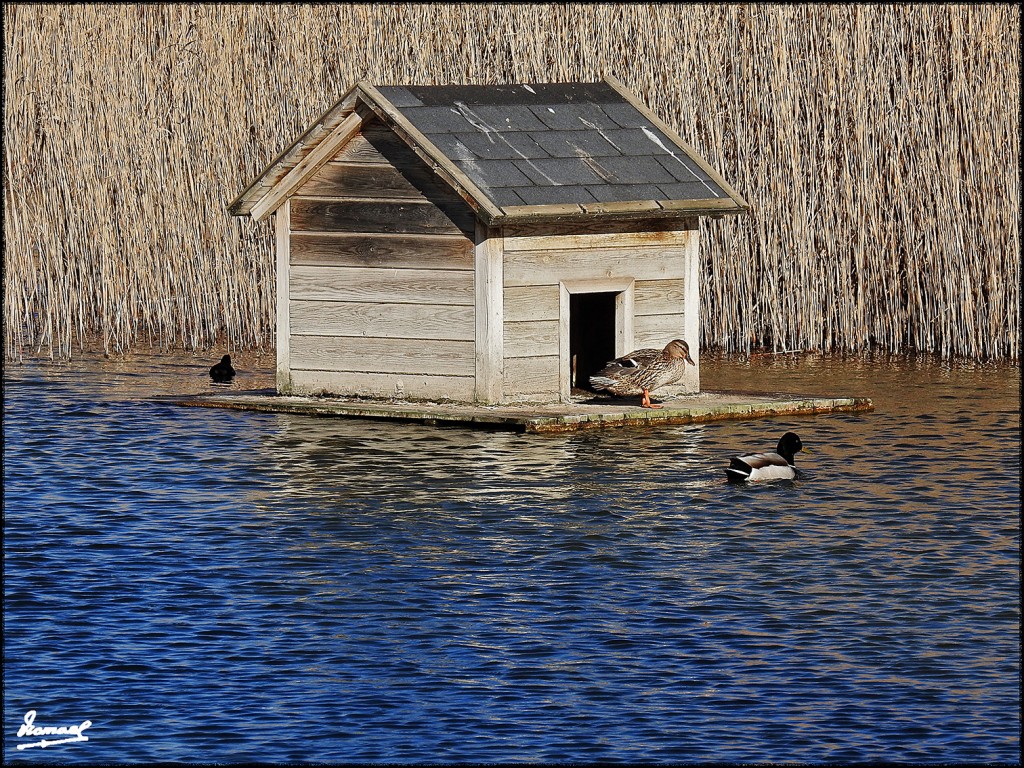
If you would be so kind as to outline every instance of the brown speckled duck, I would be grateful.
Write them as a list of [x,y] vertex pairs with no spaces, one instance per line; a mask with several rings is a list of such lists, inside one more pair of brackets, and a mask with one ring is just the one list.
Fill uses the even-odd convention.
[[687,342],[677,339],[668,343],[663,350],[651,349],[641,349],[609,362],[605,367],[590,377],[590,383],[593,388],[618,396],[628,396],[642,394],[642,408],[658,408],[662,406],[650,404],[650,391],[677,381],[682,377],[686,363],[696,365],[690,356]]

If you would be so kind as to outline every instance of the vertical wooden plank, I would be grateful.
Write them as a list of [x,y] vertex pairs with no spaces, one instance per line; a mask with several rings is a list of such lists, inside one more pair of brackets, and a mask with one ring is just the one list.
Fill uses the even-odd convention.
[[571,367],[572,363],[570,353],[570,290],[563,281],[559,285],[559,375],[558,382],[560,402],[569,402],[571,391]]
[[488,227],[478,220],[476,224],[475,251],[475,316],[476,338],[476,377],[475,398],[478,403],[495,404],[502,400],[503,365],[503,238],[500,229]]
[[615,353],[616,357],[620,357],[634,351],[634,331],[635,303],[634,292],[635,282],[630,282],[629,286],[616,295],[616,324]]
[[684,271],[686,278],[683,309],[685,338],[689,346],[691,355],[697,366],[688,368],[687,374],[681,383],[692,393],[700,392],[699,374],[700,356],[699,277],[699,228],[694,220],[688,232],[689,238],[686,248]]
[[276,373],[277,390],[279,394],[290,394],[291,390],[289,334],[290,334],[289,307],[290,232],[290,200],[285,200],[274,214],[276,234]]

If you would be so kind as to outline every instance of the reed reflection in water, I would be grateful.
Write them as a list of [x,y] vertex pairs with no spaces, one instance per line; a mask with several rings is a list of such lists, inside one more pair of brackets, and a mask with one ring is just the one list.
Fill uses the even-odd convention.
[[[1013,761],[1019,753],[1019,373],[1015,368],[810,358],[702,365],[705,387],[873,396],[875,413],[544,436],[183,408],[147,401],[150,394],[207,387],[187,359],[138,370],[99,361],[66,368],[23,366],[5,373],[5,745],[10,759],[26,761],[569,761]],[[798,455],[799,480],[748,487],[727,485],[721,470],[732,452],[771,446],[787,428],[797,431],[814,453]],[[14,735],[28,708],[53,725],[93,719],[89,743],[18,752]],[[263,387],[269,372],[246,380]]]

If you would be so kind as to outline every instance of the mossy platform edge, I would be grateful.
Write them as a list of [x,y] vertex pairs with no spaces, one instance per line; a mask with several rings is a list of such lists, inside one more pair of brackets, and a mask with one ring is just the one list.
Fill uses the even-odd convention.
[[493,406],[446,402],[414,402],[278,395],[268,391],[205,394],[160,398],[183,406],[208,407],[328,417],[379,419],[537,433],[560,433],[589,429],[634,426],[662,426],[732,419],[752,419],[782,416],[800,416],[839,412],[856,412],[872,410],[874,406],[869,398],[791,396],[776,394],[706,392],[664,400],[661,408],[645,409],[626,401],[588,401],[554,404],[517,404]]

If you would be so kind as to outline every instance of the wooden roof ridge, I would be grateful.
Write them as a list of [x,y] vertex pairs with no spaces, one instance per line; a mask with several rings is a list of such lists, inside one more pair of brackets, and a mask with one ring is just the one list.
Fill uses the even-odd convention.
[[[313,145],[330,134],[348,117],[354,112],[359,83],[356,83],[285,149],[266,165],[257,175],[227,206],[229,213],[238,216],[252,215],[252,209],[283,177],[286,173],[294,169],[305,156]],[[264,216],[253,215],[257,220]]]
[[441,178],[450,186],[487,222],[501,216],[501,211],[455,164],[404,117],[399,110],[370,83],[364,80],[358,82],[304,131],[293,143],[270,162],[245,189],[228,204],[228,212],[237,216],[248,215],[259,221],[276,210],[291,193],[313,174],[360,129],[367,119],[375,115],[390,128]]
[[361,79],[303,132],[293,143],[270,162],[245,189],[228,204],[230,214],[261,220],[272,213],[297,189],[329,160],[372,118],[377,118],[399,137],[429,168],[461,197],[486,225],[517,221],[564,220],[589,218],[670,217],[746,212],[750,207],[738,192],[672,129],[645,106],[617,79],[605,74],[603,81],[696,164],[726,193],[728,199],[690,200],[643,200],[599,203],[511,205],[499,206],[461,169],[370,82]]
[[371,84],[364,82],[360,85],[370,99],[368,104],[382,121],[390,128],[440,177],[481,216],[484,221],[489,224],[501,216],[501,211],[482,190],[417,128],[386,98]]

